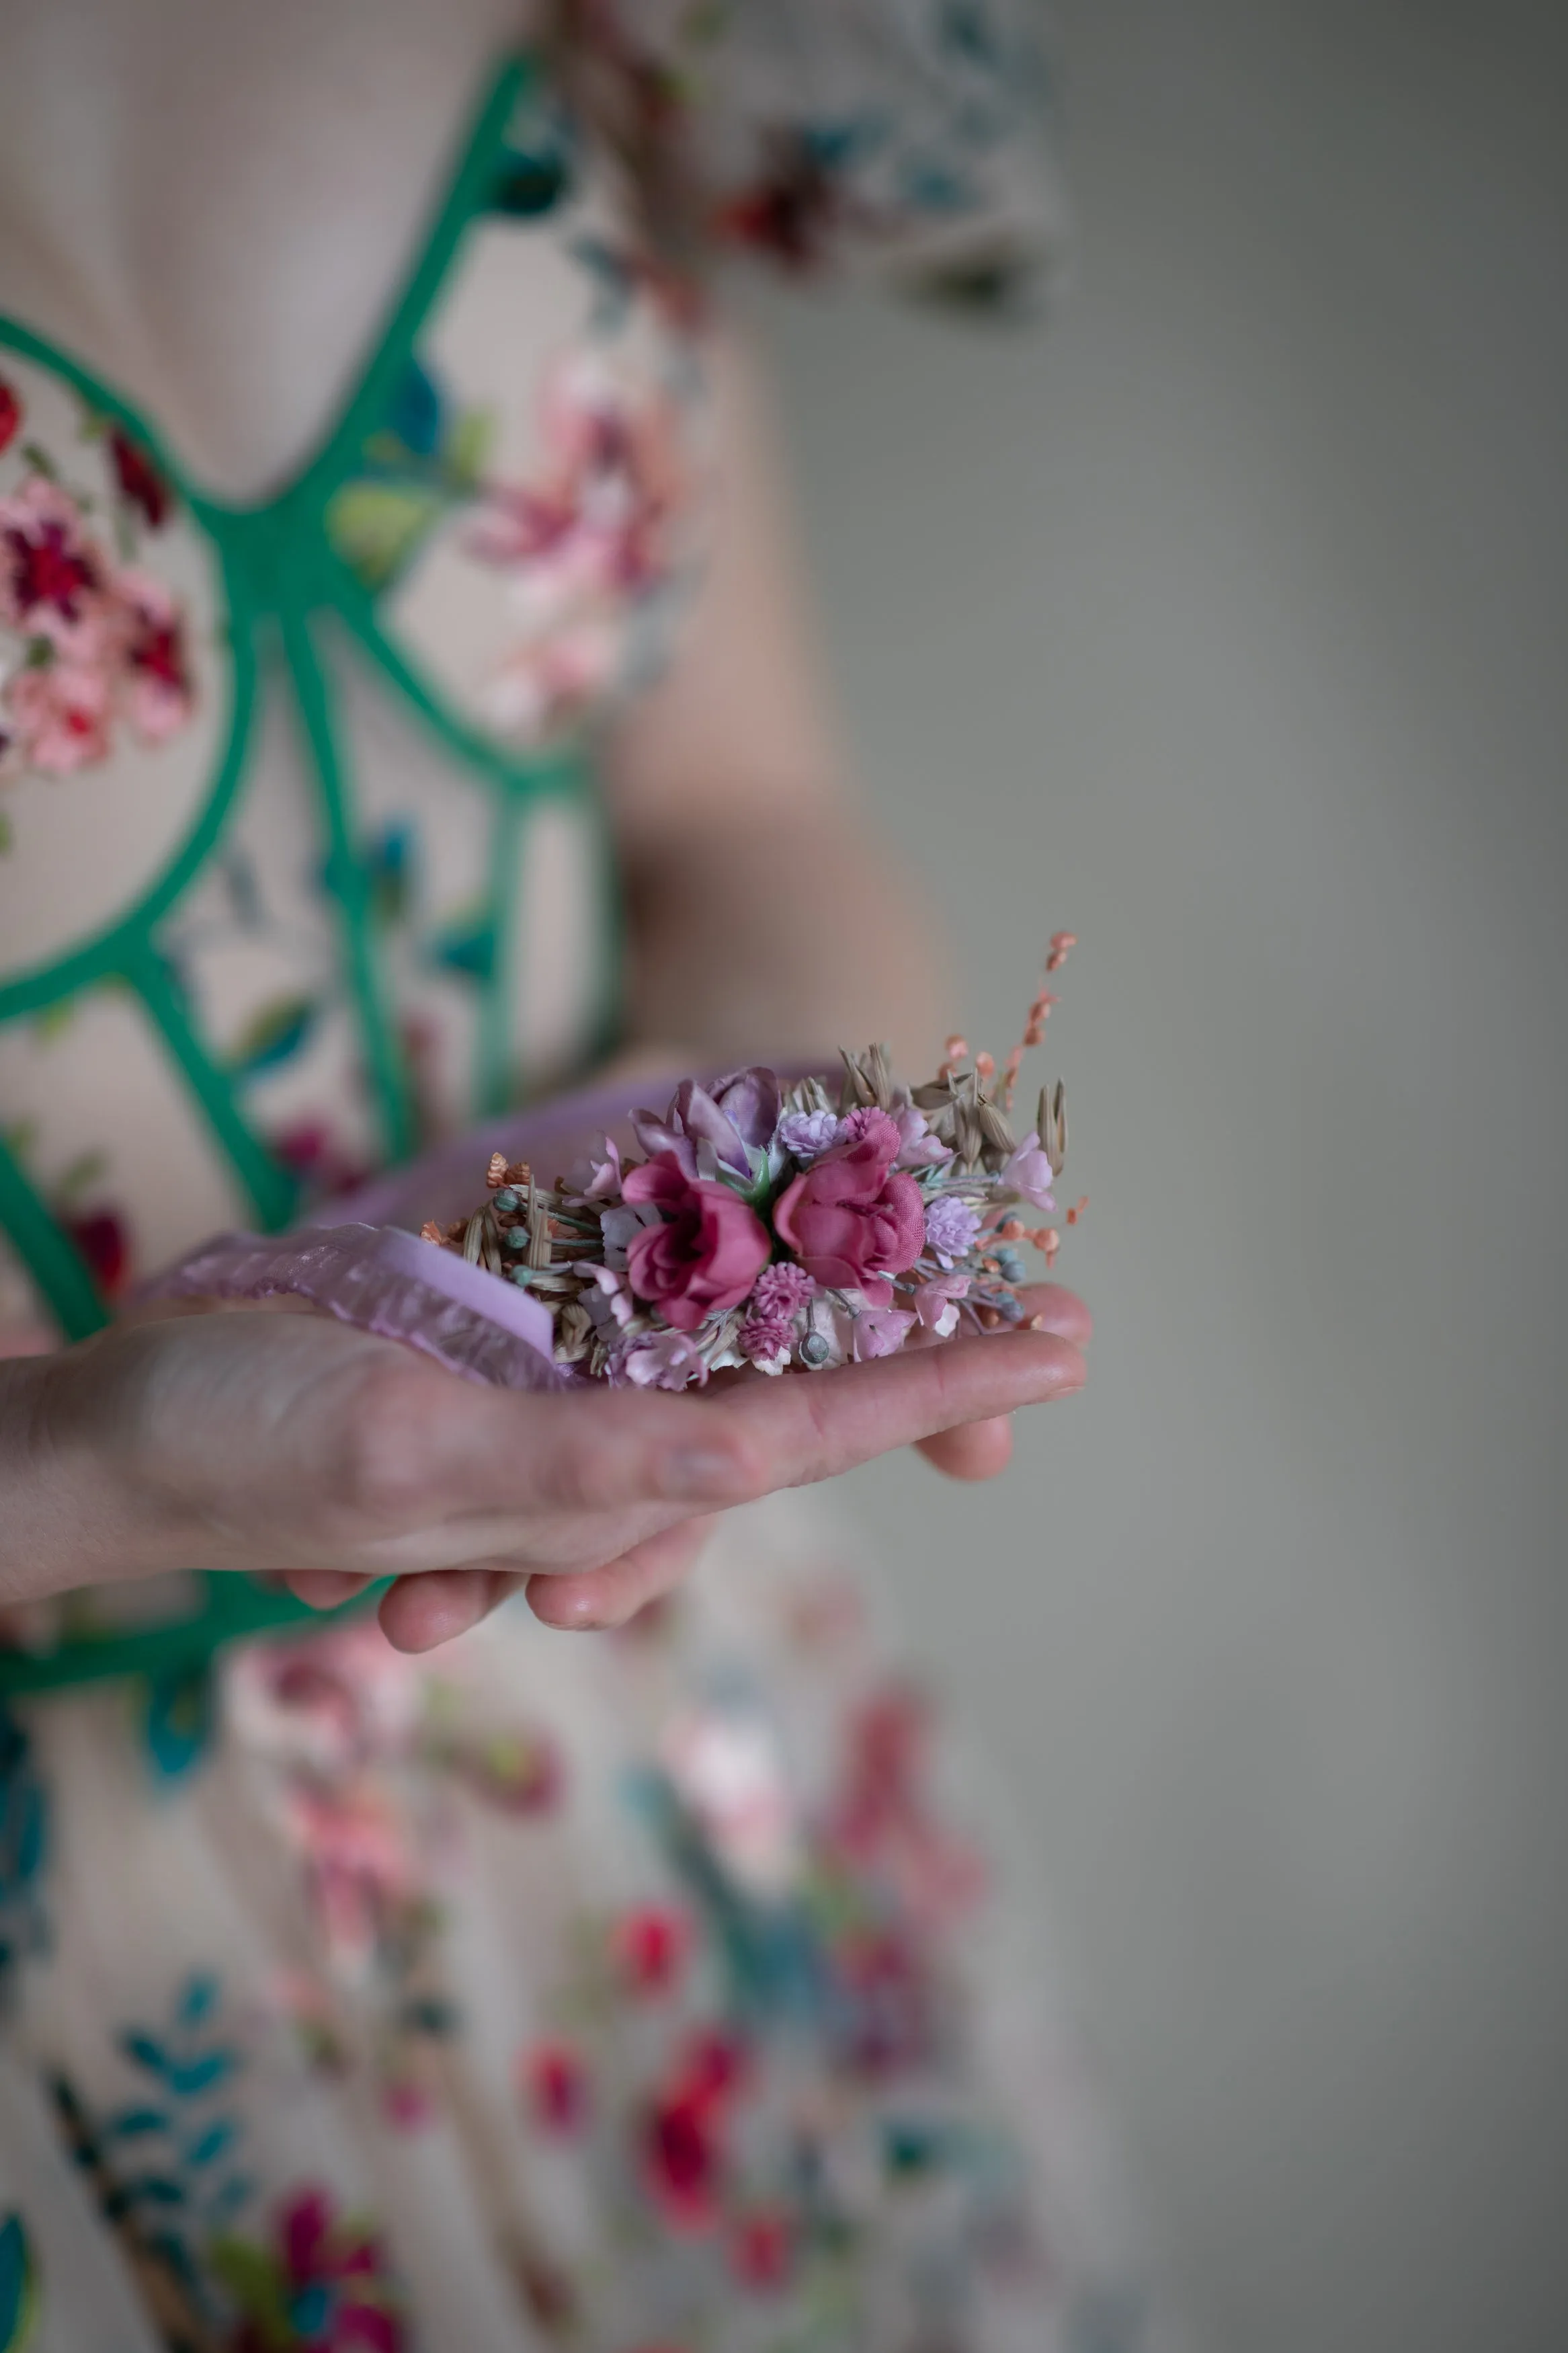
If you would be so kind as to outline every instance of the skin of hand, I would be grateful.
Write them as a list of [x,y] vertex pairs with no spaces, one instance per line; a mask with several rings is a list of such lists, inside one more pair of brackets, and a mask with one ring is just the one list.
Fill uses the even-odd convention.
[[999,1449],[981,1426],[1082,1387],[1087,1314],[1071,1295],[1047,1285],[1031,1301],[1050,1329],[970,1338],[825,1373],[739,1381],[710,1394],[510,1395],[462,1381],[403,1347],[309,1312],[148,1314],[56,1356],[0,1364],[0,1602],[26,1601],[77,1585],[188,1567],[286,1574],[304,1599],[333,1602],[368,1578],[397,1577],[381,1606],[383,1625],[398,1647],[422,1650],[470,1626],[521,1579],[546,1623],[581,1627],[619,1623],[685,1572],[713,1512],[777,1488],[819,1481],[897,1446],[924,1444],[961,1475],[982,1474]]

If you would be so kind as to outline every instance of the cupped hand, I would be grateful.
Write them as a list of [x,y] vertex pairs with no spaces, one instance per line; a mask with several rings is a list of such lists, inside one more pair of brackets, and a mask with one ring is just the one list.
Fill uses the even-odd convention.
[[973,1338],[821,1374],[743,1381],[708,1396],[628,1392],[520,1395],[469,1385],[399,1345],[310,1314],[205,1313],[124,1324],[59,1356],[5,1367],[4,1428],[8,1494],[16,1501],[0,1531],[0,1595],[12,1599],[98,1579],[187,1566],[286,1574],[304,1598],[326,1603],[369,1578],[397,1578],[380,1606],[389,1638],[410,1650],[451,1638],[522,1578],[538,1615],[557,1625],[616,1623],[683,1573],[711,1513],[777,1488],[816,1482],[896,1447],[921,1443],[943,1467],[976,1476],[999,1449],[978,1427],[1082,1386],[1084,1310],[1050,1286],[1030,1302],[1045,1328]]
[[[497,1563],[435,1578],[404,1577],[382,1602],[382,1621],[399,1648],[428,1649],[470,1628],[522,1584],[534,1614],[545,1624],[563,1630],[605,1630],[620,1626],[686,1577],[700,1551],[707,1531],[704,1517],[692,1517],[643,1542],[607,1564],[576,1571],[528,1575]],[[1013,1452],[1012,1409],[970,1420],[956,1419],[912,1442],[945,1475],[977,1482],[1004,1471]],[[1026,1294],[1030,1314],[1040,1318],[1041,1330],[1081,1351],[1092,1335],[1092,1318],[1086,1304],[1065,1286],[1043,1283]],[[298,1593],[321,1606],[334,1606],[357,1589],[359,1579],[304,1575],[289,1580]],[[831,1385],[847,1377],[859,1380],[876,1368],[865,1366],[834,1373],[795,1377],[835,1401]],[[721,1393],[725,1398],[749,1393],[763,1402],[777,1386],[747,1379]],[[884,1445],[868,1445],[859,1461],[903,1441],[890,1437]],[[1065,1378],[1048,1395],[1067,1395],[1081,1381]],[[980,1350],[996,1343],[978,1337],[957,1345]],[[969,1380],[971,1366],[950,1368]],[[939,1345],[938,1354],[950,1355],[952,1342]],[[1001,1335],[1004,1348],[1016,1335]],[[800,1479],[770,1483],[805,1483]]]

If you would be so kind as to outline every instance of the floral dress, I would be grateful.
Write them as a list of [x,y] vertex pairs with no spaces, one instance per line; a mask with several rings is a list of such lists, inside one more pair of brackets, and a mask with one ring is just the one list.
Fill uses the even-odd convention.
[[[689,1589],[614,1638],[574,1641],[512,1610],[426,1661],[395,1655],[366,1619],[290,1624],[288,1602],[239,1578],[172,1577],[8,1613],[0,1636],[0,2353],[1126,2353],[1156,2342],[1083,2095],[1026,1945],[987,1892],[1001,1832],[899,1657],[844,1530],[796,1498],[729,1517]],[[141,1274],[222,1226],[279,1227],[324,1196],[578,1064],[614,1023],[614,900],[591,784],[595,734],[669,655],[713,497],[692,257],[723,238],[803,269],[841,257],[965,299],[1007,293],[1040,242],[1041,187],[1019,125],[1027,79],[1016,26],[990,0],[847,0],[793,7],[645,0],[568,7],[553,50],[497,66],[406,282],[335,427],[282,491],[244,509],[212,498],[114,387],[16,321],[0,324],[0,1324],[89,1334]]]

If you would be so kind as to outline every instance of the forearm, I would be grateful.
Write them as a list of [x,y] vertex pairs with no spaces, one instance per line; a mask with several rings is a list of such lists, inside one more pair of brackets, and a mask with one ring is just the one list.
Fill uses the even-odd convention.
[[826,803],[804,814],[774,817],[750,807],[731,821],[669,829],[642,848],[627,865],[629,1045],[677,1046],[700,1062],[833,1059],[837,1049],[883,1039],[908,1068],[931,1057],[943,972],[941,936],[910,877],[841,809]]

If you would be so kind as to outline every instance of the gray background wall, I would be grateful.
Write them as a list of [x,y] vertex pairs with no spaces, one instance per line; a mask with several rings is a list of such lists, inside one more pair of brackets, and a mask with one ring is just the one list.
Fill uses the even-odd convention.
[[878,310],[768,306],[843,696],[874,797],[945,889],[961,953],[963,1026],[1005,1046],[1047,930],[1068,923],[1083,936],[1050,1037],[1076,1117],[1073,1184],[1093,1198],[1063,1266],[1100,1313],[1092,1392],[1029,1430],[1018,1468],[980,1501],[902,1463],[866,1477],[861,1494],[894,1538],[935,1530],[965,1567],[939,1576],[929,1540],[904,1549],[900,1570],[921,1636],[991,1736],[1030,1812],[1080,2011],[1209,2344],[1228,2353],[1558,2353],[1568,2341],[1568,2132],[1563,1352],[1565,531],[1565,66],[1561,8],[1404,0],[1078,0],[1064,11],[1069,163],[1082,228],[1078,289],[1046,338],[962,333]]

